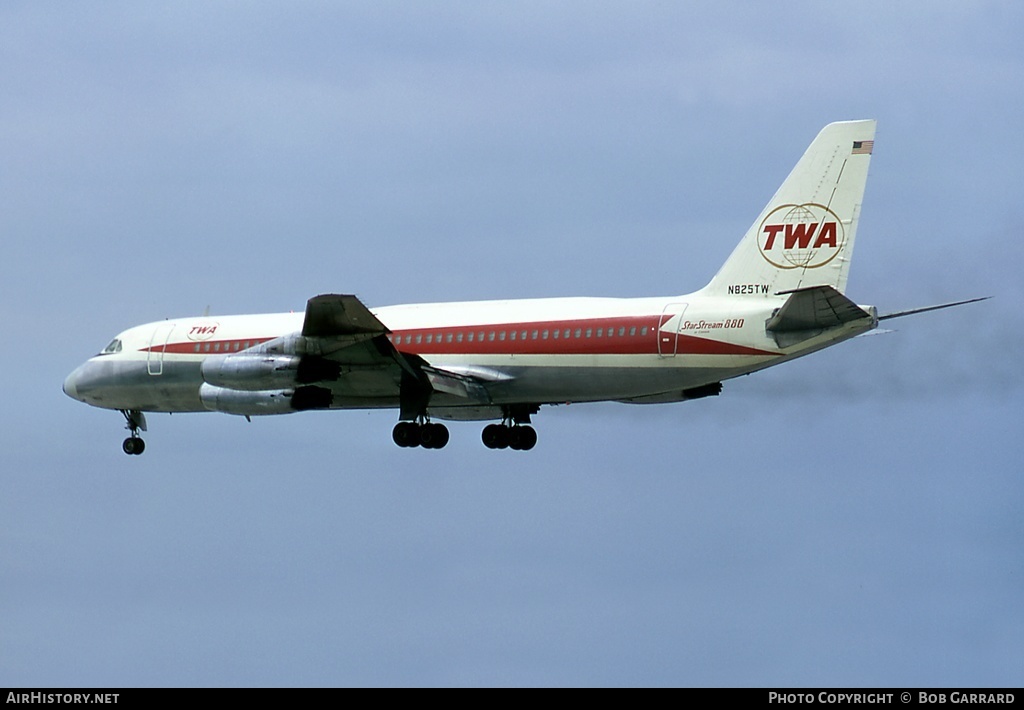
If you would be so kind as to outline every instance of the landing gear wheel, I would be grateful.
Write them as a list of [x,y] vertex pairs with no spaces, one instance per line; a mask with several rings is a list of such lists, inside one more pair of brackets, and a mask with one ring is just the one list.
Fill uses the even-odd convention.
[[538,437],[535,429],[528,425],[521,425],[509,426],[505,424],[492,424],[485,427],[482,433],[481,438],[486,447],[492,449],[501,449],[508,448],[525,451],[535,447]]
[[132,455],[141,455],[145,449],[145,444],[144,440],[136,436],[132,436],[124,440],[122,447],[125,454]]
[[432,424],[428,423],[420,427],[420,445],[428,449],[439,449],[444,447],[449,441],[449,431],[443,424]]
[[508,448],[510,444],[510,428],[502,424],[492,424],[485,427],[481,436],[483,442],[486,447],[492,449],[501,449]]
[[516,450],[520,450],[524,451],[532,449],[536,445],[538,437],[535,429],[527,425],[522,426],[517,426],[512,428],[510,438],[510,447]]
[[393,441],[400,447],[407,448],[419,446],[421,437],[420,430],[420,426],[413,422],[405,421],[401,421],[393,428]]

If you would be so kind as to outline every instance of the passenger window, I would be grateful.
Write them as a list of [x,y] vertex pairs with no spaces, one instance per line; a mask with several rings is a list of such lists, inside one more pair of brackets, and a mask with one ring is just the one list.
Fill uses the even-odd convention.
[[517,339],[517,331],[511,331],[510,334],[510,340],[514,340],[513,341]]
[[422,334],[417,334],[415,338],[415,340],[416,344],[421,344],[422,342]]
[[484,332],[479,332],[478,335],[478,340],[481,342],[485,341],[484,340]]
[[560,330],[557,329],[553,331],[553,338],[555,339],[559,339],[560,335]]
[[596,332],[596,337],[600,338],[603,337],[603,328],[598,328]]
[[523,340],[527,340],[527,330],[526,332],[525,330],[521,332],[521,339]]
[[580,338],[583,329],[577,328],[574,333],[574,337],[576,338]]
[[447,343],[451,343],[453,339],[453,335],[452,333],[448,333],[445,337],[445,342]]
[[198,343],[197,342],[194,348],[194,351],[198,353],[201,349],[201,345]]
[[543,330],[541,335],[542,339],[548,339],[549,335],[549,331],[545,329],[546,330]]
[[621,337],[625,335],[625,327],[620,325],[618,333],[619,337]]
[[491,331],[488,335],[488,341],[489,341],[493,342],[495,338],[495,332]]
[[504,341],[506,338],[506,333],[505,331],[501,331],[500,333],[499,331],[498,337],[500,341]]
[[538,330],[534,330],[535,331],[532,331],[531,337],[534,341],[538,338],[539,332]]
[[635,336],[637,331],[636,326],[632,326],[630,329],[629,334],[631,336]]
[[463,334],[464,333],[460,332],[456,334],[456,342],[458,343],[462,343],[463,341]]
[[591,328],[587,328],[585,333],[585,337],[589,339],[590,338],[592,337],[592,330]]
[[644,325],[641,329],[641,336],[646,336],[648,333],[648,327]]

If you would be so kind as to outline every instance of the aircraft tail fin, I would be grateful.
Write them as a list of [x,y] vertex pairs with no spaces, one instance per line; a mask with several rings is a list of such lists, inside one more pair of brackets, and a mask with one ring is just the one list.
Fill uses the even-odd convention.
[[821,130],[773,197],[764,208],[720,270],[702,292],[711,295],[746,295],[773,297],[780,292],[815,286],[831,286],[842,294],[845,290],[873,144],[876,125],[875,119],[832,123]]

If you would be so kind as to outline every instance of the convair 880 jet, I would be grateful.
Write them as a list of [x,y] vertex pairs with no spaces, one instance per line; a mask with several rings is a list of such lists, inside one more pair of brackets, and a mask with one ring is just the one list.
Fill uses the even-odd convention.
[[844,296],[874,141],[875,120],[832,123],[820,132],[713,279],[704,288],[686,295],[632,299],[576,298],[439,303],[369,308],[353,295],[319,295],[309,300],[304,313],[181,318],[131,327],[68,376],[62,388],[69,396],[95,406],[122,411],[131,435],[122,443],[125,454],[141,454],[146,412],[219,412],[247,417],[326,409],[397,408],[393,442],[403,447],[443,448],[449,440],[449,430],[437,420],[490,420],[481,435],[488,448],[532,449],[538,439],[530,420],[544,404],[613,401],[636,404],[680,402],[720,394],[722,382],[806,355],[875,329],[882,319],[970,302],[964,301],[880,316],[873,306],[859,305]]

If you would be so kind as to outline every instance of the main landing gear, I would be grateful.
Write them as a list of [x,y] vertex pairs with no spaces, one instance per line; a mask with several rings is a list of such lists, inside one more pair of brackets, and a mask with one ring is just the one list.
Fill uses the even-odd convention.
[[[393,440],[399,447],[408,448],[422,447],[428,449],[440,449],[445,447],[449,440],[449,430],[442,424],[429,422],[422,419],[415,421],[404,420],[397,423],[393,430]],[[538,440],[537,432],[533,427],[510,418],[499,424],[490,424],[483,429],[481,438],[485,446],[490,449],[508,449],[524,451],[534,448]]]
[[481,438],[485,446],[491,449],[501,449],[510,448],[514,450],[530,450],[536,445],[538,437],[535,429],[528,425],[520,425],[492,424],[484,427]]
[[141,455],[145,449],[145,443],[143,439],[138,436],[139,430],[146,431],[147,429],[145,418],[143,413],[138,410],[120,410],[126,420],[126,428],[130,431],[131,436],[125,439],[122,445],[124,453],[130,455]]
[[483,429],[481,438],[485,446],[490,449],[510,449],[523,451],[531,450],[537,444],[538,438],[536,430],[530,425],[531,415],[537,413],[540,405],[521,404],[503,407],[503,416],[501,424],[490,424]]
[[393,428],[393,440],[399,447],[410,448],[421,446],[427,449],[440,449],[447,445],[449,438],[449,431],[443,424],[426,422],[422,423],[411,421],[401,421]]

